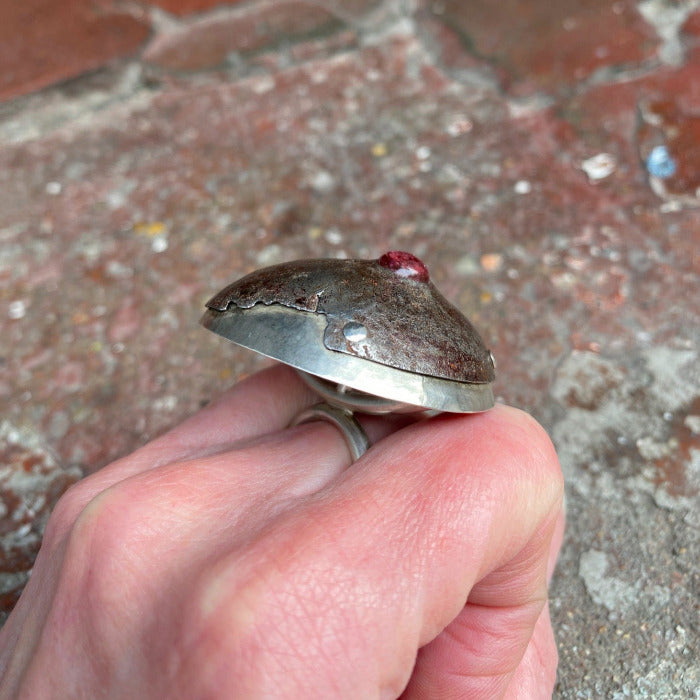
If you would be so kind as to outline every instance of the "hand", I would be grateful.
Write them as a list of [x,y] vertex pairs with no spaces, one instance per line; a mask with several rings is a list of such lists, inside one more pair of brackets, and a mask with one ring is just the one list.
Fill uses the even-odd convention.
[[415,422],[402,418],[362,418],[374,446],[353,465],[339,430],[322,421],[284,429],[314,398],[289,368],[275,367],[247,379],[174,430],[76,484],[62,497],[51,516],[30,582],[0,635],[0,698],[352,698],[550,698],[558,660],[546,604],[546,583],[563,536],[562,479],[555,453],[543,430],[526,414],[503,406],[471,416],[445,415]]

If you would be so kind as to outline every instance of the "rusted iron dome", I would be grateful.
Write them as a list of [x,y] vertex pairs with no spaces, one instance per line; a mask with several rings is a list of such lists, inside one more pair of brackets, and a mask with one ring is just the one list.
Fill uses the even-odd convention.
[[[282,317],[314,315],[321,322],[323,347],[328,351],[349,355],[394,369],[427,377],[474,385],[490,384],[495,378],[493,359],[476,330],[466,318],[442,296],[430,280],[425,264],[410,253],[392,251],[375,260],[348,260],[322,259],[294,261],[258,270],[227,286],[206,304],[208,310],[202,320],[205,326],[233,341],[314,374],[315,362],[304,367],[304,351],[311,355],[316,349],[295,348],[293,356],[301,361],[290,362],[287,344],[305,343],[304,334],[289,329],[283,337],[280,311],[285,311]],[[242,330],[235,325],[253,311],[259,316],[268,311],[269,332],[276,337],[276,345],[264,340],[265,349],[255,347],[257,331]],[[355,387],[371,394],[372,387]]]

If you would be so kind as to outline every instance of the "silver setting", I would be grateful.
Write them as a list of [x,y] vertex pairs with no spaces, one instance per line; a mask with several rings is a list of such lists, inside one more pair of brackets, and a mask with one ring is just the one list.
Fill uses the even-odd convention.
[[[260,304],[244,309],[233,306],[222,312],[212,309],[206,311],[201,321],[206,328],[238,344],[340,387],[347,387],[365,395],[370,387],[373,396],[403,405],[432,410],[463,413],[485,411],[493,406],[494,400],[491,384],[477,384],[439,378],[394,368],[356,356],[330,350],[324,346],[323,340],[327,322],[324,314],[306,312],[278,304]],[[348,407],[346,399],[347,391],[336,388],[323,398]],[[373,412],[357,406],[355,394],[351,399],[353,410]],[[388,410],[377,410],[380,414]]]
[[[466,317],[445,299],[430,281],[425,264],[409,252],[390,251],[376,260],[353,260],[319,259],[293,261],[256,270],[227,286],[205,304],[210,310],[224,314],[233,308],[248,310],[258,306],[283,306],[303,314],[308,313],[322,316],[325,321],[323,344],[326,350],[337,354],[348,355],[404,372],[467,384],[491,384],[495,379],[495,372],[482,338]],[[368,331],[363,341],[350,342],[342,330],[351,322],[363,325]],[[360,389],[374,394],[373,386],[369,385]]]
[[305,383],[330,404],[353,411],[376,415],[384,415],[390,413],[412,413],[425,410],[422,407],[380,397],[323,379],[303,371],[297,370],[298,374]]
[[328,421],[339,429],[355,461],[369,448],[369,440],[352,412],[371,414],[403,413],[474,412],[486,411],[495,404],[491,384],[495,379],[495,360],[468,319],[442,296],[431,281],[426,265],[409,252],[389,251],[376,260],[346,260],[324,259],[298,260],[256,270],[227,286],[210,299],[201,322],[208,329],[240,345],[293,367],[305,383],[325,401],[299,414],[291,425],[313,420]]
[[324,403],[320,403],[300,413],[291,423],[290,427],[313,421],[320,421],[329,422],[339,430],[343,437],[350,452],[353,462],[358,460],[369,448],[369,440],[364,430],[351,411]]
[[363,324],[352,321],[345,324],[343,328],[343,336],[350,342],[361,342],[367,338],[367,329]]
[[496,359],[492,351],[490,350],[488,351],[489,357],[489,358],[494,369],[497,369],[497,364]]

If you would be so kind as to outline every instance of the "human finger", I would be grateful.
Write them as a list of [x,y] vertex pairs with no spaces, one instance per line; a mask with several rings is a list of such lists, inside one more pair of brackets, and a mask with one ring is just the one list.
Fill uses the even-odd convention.
[[[504,585],[511,605],[541,608],[544,570],[539,552],[550,536],[561,493],[561,474],[550,442],[532,420],[512,408],[498,407],[491,412],[467,417],[445,416],[416,424],[380,442],[362,459],[308,499],[302,500],[275,519],[275,527],[250,540],[245,550],[226,557],[199,579],[183,621],[183,643],[188,661],[177,678],[189,692],[190,661],[198,670],[197,684],[235,692],[241,697],[281,696],[292,697],[303,694],[311,666],[319,697],[397,697],[409,681],[417,650],[429,644],[459,616],[473,589],[523,553],[522,567],[529,570],[510,587]],[[519,648],[512,667],[516,666],[524,650]]]
[[290,367],[276,364],[243,380],[226,391],[209,404],[177,426],[126,456],[117,460],[79,481],[57,505],[58,517],[54,518],[69,526],[81,510],[92,498],[118,482],[140,473],[172,462],[190,459],[230,449],[240,442],[249,441],[285,428],[296,414],[317,400],[312,392]]
[[[531,639],[520,663],[512,676],[504,697],[508,700],[532,700],[537,698],[550,699],[556,682],[556,675],[558,663],[558,652],[550,617],[549,604],[546,603],[535,625]],[[559,513],[550,545],[547,569],[547,583],[551,579],[563,541],[565,524],[565,511],[563,507]]]
[[[20,677],[20,670],[26,663],[31,667],[22,673],[26,686],[41,697],[41,684],[47,676],[34,662],[52,658],[53,640],[60,638],[67,647],[79,646],[81,633],[89,627],[101,644],[98,653],[105,663],[133,644],[134,634],[144,635],[143,622],[154,615],[159,622],[148,651],[159,649],[166,656],[160,641],[170,638],[167,622],[177,620],[177,610],[189,592],[187,583],[219,556],[235,552],[285,508],[319,490],[353,461],[339,429],[325,422],[312,422],[236,444],[236,448],[141,470],[111,484],[84,503],[87,492],[69,492],[51,517],[31,581],[4,630],[6,640],[12,640],[13,655],[0,658],[5,684]],[[367,429],[376,439],[403,422],[373,420]],[[57,669],[50,677],[62,687],[56,674],[83,677],[90,674],[79,666]],[[74,621],[69,627],[63,624],[67,616]]]
[[558,654],[549,612],[549,605],[546,603],[535,624],[531,637],[521,660],[511,677],[503,696],[504,700],[547,700],[551,699],[556,680],[556,674],[558,662]]
[[[72,510],[74,515],[98,493],[120,481],[143,471],[173,462],[190,459],[232,449],[236,446],[285,429],[296,415],[317,401],[318,397],[289,366],[276,364],[249,377],[232,387],[205,407],[174,428],[151,441],[126,457],[119,459],[85,478],[73,487],[71,496]],[[416,415],[362,416],[361,421],[372,443],[418,419]]]
[[299,412],[315,401],[314,394],[290,367],[276,364],[250,376],[228,389],[206,406],[169,431],[151,441],[130,455],[128,459],[132,472],[142,468],[149,468],[177,460],[192,458],[232,447],[238,442],[249,440],[284,429]]
[[[551,697],[557,662],[557,655],[546,606],[548,574],[553,567],[561,542],[563,531],[563,512],[559,510],[545,519],[527,545],[514,558],[485,577],[472,588],[465,606],[445,630],[420,651],[405,698],[447,698],[478,697],[499,698],[510,692],[514,697],[533,698]],[[529,693],[521,694],[526,687]]]

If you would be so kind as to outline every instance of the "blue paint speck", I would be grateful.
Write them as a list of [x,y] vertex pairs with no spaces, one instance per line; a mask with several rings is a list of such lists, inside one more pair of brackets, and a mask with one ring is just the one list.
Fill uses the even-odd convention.
[[664,179],[668,178],[674,175],[676,171],[676,163],[665,145],[660,145],[652,149],[647,158],[646,163],[647,170],[652,176]]

